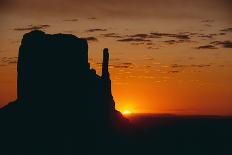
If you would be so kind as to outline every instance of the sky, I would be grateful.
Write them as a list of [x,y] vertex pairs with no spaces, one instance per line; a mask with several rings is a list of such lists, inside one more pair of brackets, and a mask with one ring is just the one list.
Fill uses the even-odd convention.
[[109,48],[110,56],[110,63],[109,67],[112,83],[112,91],[116,104],[116,108],[122,112],[126,110],[136,113],[166,113],[196,115],[232,115],[232,39],[232,2],[228,0],[128,0],[121,1],[119,0],[51,0],[47,1],[39,0],[0,0],[0,17],[1,21],[0,28],[0,108],[16,98],[16,84],[17,72],[16,70],[18,51],[23,34],[35,29],[39,29],[51,34],[60,33],[70,33],[82,38],[87,38],[89,45],[89,60],[91,67],[96,69],[97,73],[101,76],[102,49],[106,47]]

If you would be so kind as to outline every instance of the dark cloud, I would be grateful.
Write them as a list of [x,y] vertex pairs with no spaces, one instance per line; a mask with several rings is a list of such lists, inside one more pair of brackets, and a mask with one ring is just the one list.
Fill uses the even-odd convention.
[[[192,42],[190,36],[191,33],[190,32],[174,33],[167,33],[154,32],[150,33],[140,33],[128,35],[121,35],[114,33],[112,33],[100,34],[104,37],[121,38],[116,41],[123,42],[131,42],[132,45],[137,45],[146,44],[147,47],[145,48],[150,49],[158,49],[154,47],[153,48],[154,43],[152,43],[152,39],[162,38],[165,37],[179,39],[177,40],[173,40],[175,39],[164,41],[164,42],[169,44],[180,43],[188,42]],[[192,35],[195,34],[194,32]]]
[[186,38],[186,40],[190,39],[189,35],[177,34],[173,35],[169,37],[176,37],[174,38],[185,40]]
[[196,47],[196,49],[216,49],[218,48],[212,45],[204,45],[202,46]]
[[144,42],[132,42],[131,45],[144,45]]
[[129,37],[136,38],[151,38],[152,36],[148,34],[135,34],[133,35],[129,35]]
[[174,37],[175,38],[184,40],[186,39],[190,39],[190,36],[188,34],[178,33],[180,34],[165,33],[155,32],[154,32],[147,34],[143,33],[131,35],[126,36],[128,37],[135,38],[144,38],[148,39],[155,38],[170,37]]
[[108,38],[121,38],[123,37],[116,33],[104,33],[106,34],[101,34],[101,36]]
[[173,44],[181,43],[185,43],[194,42],[188,39],[186,40],[181,39],[183,40],[166,40],[162,42],[172,45]]
[[169,44],[173,44],[177,43],[176,40],[165,40],[167,41],[162,41]]
[[3,57],[0,59],[0,63],[1,61],[2,66],[6,66],[12,64],[17,64],[18,60],[18,57]]
[[219,35],[226,35],[226,33],[219,33]]
[[151,42],[147,42],[146,45],[155,45],[155,44]]
[[98,18],[92,17],[87,18],[90,20],[96,20]]
[[174,71],[170,71],[167,73],[179,73],[180,71],[175,70]]
[[151,46],[152,44],[151,39],[155,37],[150,34],[140,33],[138,34],[136,34],[123,36],[123,39],[120,39],[116,41],[125,42],[133,42],[130,44],[135,45],[140,45],[146,43],[144,42],[150,43]]
[[62,21],[69,22],[75,22],[79,20],[75,18],[73,19],[66,19]]
[[232,48],[232,41],[216,41],[209,43],[215,45],[220,45],[225,48]]
[[205,67],[210,67],[212,65],[206,64],[199,64],[201,65],[192,64],[191,67],[196,67],[200,68]]
[[206,20],[202,20],[201,22],[206,23],[213,23],[214,21],[215,20],[207,19]]
[[164,33],[154,32],[156,33],[152,32],[154,33],[150,33],[153,38],[169,37],[171,37],[184,40],[188,39],[186,40],[191,39],[190,36],[191,35],[179,33],[179,34],[168,33]]
[[134,64],[129,62],[125,62],[120,64],[130,66]]
[[219,31],[226,32],[232,32],[232,28],[226,28]]
[[124,63],[112,65],[114,68],[133,68],[134,64],[133,66],[133,63],[128,62],[124,62]]
[[156,49],[154,50],[160,49],[158,47],[148,46],[147,49],[151,50]]
[[153,66],[148,65],[144,65],[145,68],[151,68]]
[[171,65],[172,68],[180,68],[187,67],[185,65],[175,64]]
[[190,68],[188,67],[193,68],[196,70],[193,72],[199,72],[201,71],[195,69],[198,68],[207,68],[212,66],[209,64],[193,64],[189,65],[177,64],[173,64],[169,66],[174,70],[172,70],[167,73],[177,73],[182,72],[180,71],[185,69],[186,68]]
[[149,33],[155,38],[160,38],[164,36],[168,36],[167,37],[171,34],[167,33],[163,33],[157,32],[151,32],[153,33]]
[[85,31],[87,32],[98,32],[107,31],[107,29],[95,28],[97,29],[91,29]]
[[151,40],[149,39],[140,38],[136,38],[128,37],[130,38],[120,39],[116,41],[125,42],[151,42]]
[[212,65],[208,64],[195,64],[187,65],[177,64],[173,64],[169,66],[172,68],[176,68],[175,69],[189,67],[196,67],[200,68],[205,67],[209,67]]
[[114,68],[129,68],[131,66],[121,65],[113,65]]
[[15,31],[29,31],[34,30],[45,29],[50,27],[50,25],[45,24],[43,25],[29,25],[26,27],[14,28]]
[[86,39],[87,41],[94,42],[98,41],[99,40],[95,37],[86,37],[82,39]]

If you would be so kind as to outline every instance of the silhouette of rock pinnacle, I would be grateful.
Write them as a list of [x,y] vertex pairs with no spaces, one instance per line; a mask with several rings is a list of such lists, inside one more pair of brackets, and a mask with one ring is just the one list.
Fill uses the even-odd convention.
[[103,57],[102,72],[102,78],[105,79],[109,79],[108,62],[109,64],[109,55],[108,48],[105,48],[103,51]]
[[111,82],[109,72],[108,70],[109,56],[108,48],[104,48],[103,53],[103,57],[102,72],[102,78],[105,90],[105,95],[111,98],[112,97],[111,88]]

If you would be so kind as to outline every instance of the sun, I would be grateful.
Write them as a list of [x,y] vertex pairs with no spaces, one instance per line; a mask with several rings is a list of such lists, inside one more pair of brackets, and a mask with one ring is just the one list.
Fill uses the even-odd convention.
[[124,115],[128,115],[132,113],[131,112],[130,110],[124,110],[123,113]]

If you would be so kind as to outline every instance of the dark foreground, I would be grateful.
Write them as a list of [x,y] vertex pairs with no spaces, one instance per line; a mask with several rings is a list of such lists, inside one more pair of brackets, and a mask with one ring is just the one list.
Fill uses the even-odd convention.
[[136,149],[131,148],[133,153],[136,150],[137,154],[140,150],[140,153],[144,152],[152,154],[194,154],[196,155],[201,154],[205,155],[216,154],[221,155],[228,154],[232,154],[232,117],[205,116],[183,116],[165,115],[161,115],[141,114],[139,115],[132,115],[128,116],[132,124],[136,125],[140,129],[140,133],[134,136],[138,137],[135,145]]
[[81,133],[79,129],[77,134],[73,135],[73,137],[65,137],[62,135],[70,135],[68,132],[69,129],[62,129],[68,134],[59,135],[58,131],[52,131],[46,132],[37,130],[34,133],[29,131],[26,132],[22,131],[17,131],[17,128],[11,130],[12,135],[8,136],[2,133],[5,141],[1,141],[1,147],[3,147],[0,152],[1,155],[27,155],[31,154],[40,155],[56,154],[65,155],[88,154],[114,154],[137,154],[141,155],[152,154],[164,155],[168,154],[179,155],[209,155],[213,154],[220,155],[230,155],[232,152],[232,117],[200,116],[184,116],[162,115],[147,115],[142,114],[138,115],[129,115],[130,124],[119,125],[113,128],[99,132],[88,128]]

